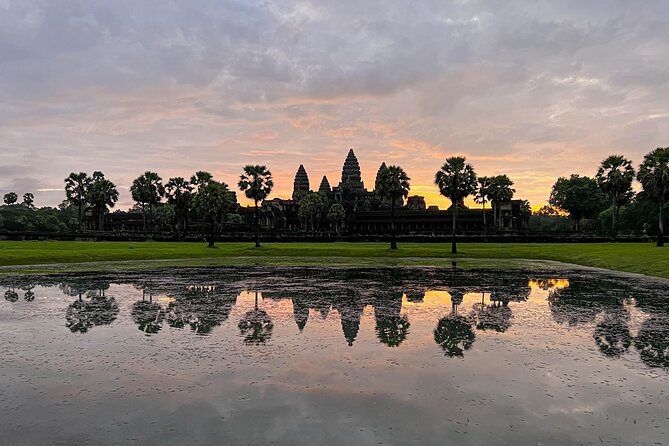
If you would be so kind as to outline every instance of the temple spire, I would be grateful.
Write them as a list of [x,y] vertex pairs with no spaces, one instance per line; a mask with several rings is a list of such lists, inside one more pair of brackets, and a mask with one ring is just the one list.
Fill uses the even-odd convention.
[[331,192],[331,187],[328,180],[326,176],[323,176],[322,180],[320,184],[318,192],[322,194],[328,196]]
[[387,167],[385,162],[383,162],[380,166],[377,172],[375,183],[375,190],[378,194],[378,185],[380,177],[382,171],[386,169]]
[[364,185],[361,178],[361,173],[359,163],[353,149],[350,149],[347,156],[342,169],[342,176],[340,186],[340,188],[352,190],[357,190],[364,189]]
[[294,181],[294,186],[292,198],[293,200],[298,201],[308,194],[310,190],[309,179],[306,171],[303,165],[300,165],[296,173]]

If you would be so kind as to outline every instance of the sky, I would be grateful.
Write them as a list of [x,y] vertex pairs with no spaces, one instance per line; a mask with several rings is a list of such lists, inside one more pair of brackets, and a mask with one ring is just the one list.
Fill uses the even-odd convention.
[[151,169],[166,179],[205,169],[234,187],[244,164],[266,164],[275,176],[275,197],[290,198],[295,171],[303,163],[316,190],[323,174],[336,186],[349,147],[356,151],[366,185],[371,189],[380,162],[402,166],[411,178],[412,194],[425,195],[429,204],[447,205],[433,184],[434,175],[449,155],[465,155],[479,175],[507,174],[515,181],[516,197],[528,199],[534,207],[546,203],[555,178],[575,173],[593,176],[599,162],[609,154],[620,153],[639,163],[646,152],[669,145],[669,3],[665,0],[456,0],[413,1],[373,0],[294,1],[160,0],[0,0],[0,194],[34,192],[37,205],[56,205],[64,198],[63,179],[71,172],[100,170],[120,187],[119,209],[132,206],[128,188],[134,178]]

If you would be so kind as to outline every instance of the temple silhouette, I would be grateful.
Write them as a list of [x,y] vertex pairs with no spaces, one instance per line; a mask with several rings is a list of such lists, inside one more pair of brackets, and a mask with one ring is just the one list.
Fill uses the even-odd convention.
[[[310,192],[318,192],[327,198],[330,205],[340,203],[347,213],[344,224],[345,232],[349,234],[384,234],[390,230],[390,202],[382,199],[376,188],[369,189],[365,187],[359,162],[353,149],[350,149],[343,163],[341,177],[337,186],[332,187],[327,176],[323,176],[317,189],[312,190],[308,173],[304,165],[300,164],[295,175],[291,199],[275,198],[264,201],[261,211],[261,223],[264,229],[279,231],[295,231],[305,229],[305,224],[300,220],[298,215],[301,202]],[[442,234],[451,232],[451,208],[442,210],[435,206],[427,206],[425,197],[411,194],[407,199],[399,202],[396,212],[396,231],[405,234]],[[521,211],[522,200],[513,200],[500,204],[500,214],[499,231],[505,232],[526,229],[528,221]],[[493,209],[471,209],[460,202],[458,221],[459,230],[464,232],[479,233],[483,231],[483,214],[485,211],[488,223],[493,222]],[[321,231],[331,230],[332,223],[324,217],[317,228]],[[376,178],[387,165],[384,161],[378,168]],[[250,219],[250,209],[245,211]]]
[[[299,165],[294,178],[291,198],[276,197],[265,200],[260,208],[260,221],[263,231],[279,238],[295,236],[303,237],[308,228],[310,235],[319,234],[326,236],[345,235],[350,238],[383,236],[390,233],[391,202],[382,199],[375,187],[376,182],[371,187],[363,182],[360,164],[354,150],[350,148],[344,161],[338,183],[331,183],[327,176],[322,176],[317,188],[312,184],[307,170],[303,164]],[[405,200],[398,200],[395,221],[397,234],[426,237],[451,234],[452,208],[440,209],[436,206],[427,206],[425,196],[411,195]],[[479,235],[484,233],[484,212],[489,232],[510,233],[527,230],[529,216],[521,211],[522,199],[499,204],[499,220],[497,225],[493,224],[494,217],[492,209],[469,208],[461,201],[458,211],[458,233]],[[311,192],[321,193],[326,199],[328,208],[336,203],[342,205],[345,211],[344,221],[336,224],[327,217],[327,209],[319,220],[310,225],[299,219],[299,210],[303,199]],[[145,233],[142,214],[135,209],[130,211],[117,211],[107,214],[104,220],[104,232],[129,235]],[[244,236],[254,225],[254,209],[250,206],[240,206],[237,201],[237,194],[233,192],[233,205],[229,213],[239,214],[242,222],[235,225],[227,225],[220,232],[227,237]],[[205,230],[201,220],[194,214],[189,217],[188,227],[191,237],[196,237]],[[89,209],[85,215],[85,226],[87,230],[95,230],[96,220]],[[386,166],[385,162],[378,167],[376,179]],[[157,209],[165,204],[159,203]]]

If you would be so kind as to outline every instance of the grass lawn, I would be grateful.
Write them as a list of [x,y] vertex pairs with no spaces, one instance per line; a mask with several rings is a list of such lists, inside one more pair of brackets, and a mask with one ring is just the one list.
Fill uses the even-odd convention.
[[14,266],[18,268],[4,268],[4,272],[30,270],[24,267],[30,265],[67,264],[94,262],[193,259],[211,259],[207,264],[225,264],[235,260],[256,263],[313,265],[331,264],[399,264],[426,265],[441,264],[454,258],[465,259],[518,259],[549,260],[669,278],[669,248],[657,248],[651,243],[544,244],[498,243],[462,243],[458,245],[460,253],[456,256],[450,255],[450,243],[402,243],[397,251],[390,250],[387,243],[267,243],[261,248],[255,248],[252,243],[219,243],[217,249],[210,249],[203,243],[149,242],[72,242],[50,241],[0,241],[0,266]]

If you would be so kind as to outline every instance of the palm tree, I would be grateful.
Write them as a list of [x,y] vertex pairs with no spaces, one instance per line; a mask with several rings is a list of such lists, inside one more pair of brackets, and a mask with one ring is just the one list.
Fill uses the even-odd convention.
[[190,183],[197,189],[205,185],[214,178],[211,173],[204,171],[199,171],[191,176]]
[[395,210],[397,200],[402,200],[407,197],[410,189],[409,178],[404,170],[398,166],[391,166],[381,169],[378,173],[375,188],[382,199],[389,199],[391,203],[391,249],[397,249],[396,235],[395,230]]
[[29,192],[23,195],[23,200],[22,202],[23,206],[28,207],[26,208],[33,209],[34,207],[34,194]]
[[78,207],[78,211],[79,227],[81,231],[83,221],[82,220],[82,212],[84,207],[87,203],[88,197],[88,189],[93,179],[84,172],[74,173],[73,171],[65,180],[65,192],[67,201]]
[[435,183],[438,187],[441,194],[452,201],[452,253],[457,254],[456,238],[457,218],[459,203],[467,197],[476,191],[477,178],[472,165],[466,162],[466,157],[449,157],[435,176]]
[[263,165],[246,165],[243,169],[244,174],[240,175],[240,180],[237,186],[244,192],[246,197],[254,201],[255,237],[255,246],[260,248],[259,231],[259,212],[258,203],[266,199],[271,192],[273,186],[272,173]]
[[187,224],[193,196],[192,197],[193,185],[182,177],[175,177],[170,179],[165,185],[165,190],[168,203],[174,207],[177,233],[177,239],[181,240],[182,230],[186,231]]
[[515,183],[506,175],[498,175],[491,178],[488,190],[490,198],[493,204],[493,213],[495,221],[495,226],[499,231],[501,220],[501,204],[509,202],[513,197],[515,190],[511,187]]
[[111,181],[105,178],[104,173],[97,171],[93,173],[91,182],[88,189],[88,201],[92,206],[94,213],[98,216],[97,220],[98,230],[104,230],[104,217],[109,208],[113,208],[119,197],[119,194],[115,184]]
[[486,214],[486,210],[485,206],[488,201],[490,201],[490,187],[491,181],[490,177],[483,176],[478,178],[478,188],[476,192],[475,198],[475,202],[482,205],[483,211],[483,223],[484,221],[483,231],[484,237],[486,234],[487,227]]
[[201,187],[195,195],[193,202],[194,207],[204,222],[208,222],[210,226],[210,234],[208,242],[208,246],[212,249],[215,245],[215,238],[218,226],[225,220],[231,204],[231,194],[227,184],[211,180],[205,186]]
[[135,179],[132,184],[130,190],[133,200],[140,204],[142,209],[144,230],[147,231],[146,206],[149,209],[150,229],[153,230],[153,207],[159,203],[165,192],[161,177],[156,172],[147,171],[141,176]]
[[616,226],[621,203],[631,192],[635,173],[631,161],[620,155],[611,155],[602,161],[596,175],[596,177],[599,187],[608,194],[612,201],[612,227],[611,234],[615,240],[617,227]]
[[642,184],[644,192],[650,197],[656,199],[659,203],[659,231],[657,243],[658,247],[664,246],[663,215],[663,210],[665,202],[669,197],[669,147],[664,148],[658,148],[646,155],[638,170],[637,179]]

